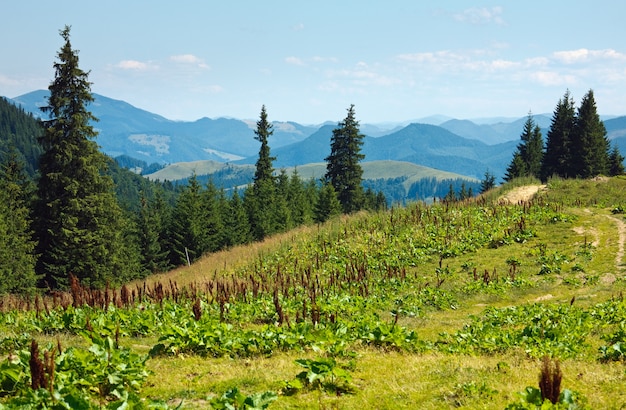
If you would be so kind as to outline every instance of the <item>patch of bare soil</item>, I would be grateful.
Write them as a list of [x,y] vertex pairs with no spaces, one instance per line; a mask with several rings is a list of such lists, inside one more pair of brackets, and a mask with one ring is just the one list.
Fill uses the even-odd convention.
[[529,185],[516,188],[506,193],[500,200],[501,202],[511,204],[517,204],[521,202],[528,201],[540,190],[545,188],[545,185]]

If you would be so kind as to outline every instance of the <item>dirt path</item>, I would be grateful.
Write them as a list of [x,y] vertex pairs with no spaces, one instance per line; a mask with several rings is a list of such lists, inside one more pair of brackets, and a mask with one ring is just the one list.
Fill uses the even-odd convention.
[[533,197],[537,192],[545,187],[545,185],[528,185],[526,186],[518,187],[506,193],[500,200],[503,202],[511,204],[516,204],[523,201],[527,201]]

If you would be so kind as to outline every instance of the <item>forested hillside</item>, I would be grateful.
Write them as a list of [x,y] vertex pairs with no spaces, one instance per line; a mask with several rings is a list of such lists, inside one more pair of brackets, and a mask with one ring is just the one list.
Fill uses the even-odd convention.
[[31,115],[26,113],[23,108],[18,108],[4,98],[0,98],[0,162],[6,162],[9,156],[12,152],[16,154],[18,159],[23,162],[25,170],[29,176],[34,176],[37,167],[38,159],[42,152],[41,148],[36,140],[42,134],[42,128],[40,122]]
[[[363,188],[359,149],[353,147],[350,151],[336,150],[342,154],[327,162],[345,170],[349,163],[353,173],[328,173],[321,185],[314,181],[302,181],[298,173],[275,172],[269,141],[275,132],[263,106],[254,135],[261,146],[253,177],[245,190],[234,189],[228,193],[210,180],[202,184],[194,175],[184,184],[175,186],[168,182],[152,182],[123,168],[101,152],[98,145],[98,131],[93,125],[98,119],[87,109],[94,100],[86,72],[80,69],[78,56],[70,41],[70,27],[60,31],[64,42],[55,62],[55,78],[49,87],[50,95],[42,109],[47,119],[40,123],[22,110],[9,105],[2,107],[2,147],[7,147],[0,170],[0,268],[3,275],[0,293],[34,293],[38,289],[49,291],[70,288],[76,279],[92,289],[118,285],[194,261],[205,254],[268,237],[304,224],[319,223],[344,211],[348,213],[385,208],[388,202],[382,193]],[[349,134],[341,125],[333,131],[340,147],[348,136],[361,137],[356,119],[352,117]],[[130,159],[121,158],[126,164],[135,165]],[[33,170],[27,173],[25,163]]]
[[[175,183],[152,181],[128,170],[109,158],[106,162],[105,175],[111,179],[114,192],[122,211],[118,218],[122,221],[119,239],[124,246],[126,265],[114,275],[100,280],[90,280],[89,276],[83,277],[81,281],[92,286],[102,286],[107,282],[114,284],[160,272],[196,259],[203,254],[254,240],[251,228],[253,220],[249,213],[253,196],[244,194],[245,189],[225,191],[215,184],[212,179],[191,177]],[[37,287],[51,286],[35,272],[35,246],[37,242],[32,231],[36,224],[34,212],[35,189],[38,179],[34,177],[42,150],[37,138],[43,134],[42,122],[2,99],[2,131],[0,141],[1,147],[15,147],[2,152],[1,187],[6,200],[0,201],[0,237],[3,244],[0,254],[0,265],[5,279],[0,287],[0,292],[31,292]],[[325,219],[325,212],[335,213],[337,209],[316,209],[320,188],[316,182],[302,179],[297,174],[278,173],[273,197],[281,199],[273,205],[272,223],[265,234],[287,230],[299,225]],[[228,186],[247,186],[252,180],[255,167],[251,167],[252,174],[245,174],[232,182],[232,173],[225,171],[223,180],[216,175],[217,181]],[[375,191],[366,188],[368,206],[378,207],[385,206],[385,200],[376,202]],[[121,163],[132,168],[136,161],[120,158]]]

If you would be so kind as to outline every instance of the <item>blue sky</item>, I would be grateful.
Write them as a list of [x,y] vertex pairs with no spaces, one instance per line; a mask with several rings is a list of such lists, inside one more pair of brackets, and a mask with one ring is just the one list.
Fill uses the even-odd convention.
[[100,2],[67,0],[43,1],[25,0],[4,2],[0,30],[0,95],[13,97],[48,86],[54,75],[52,66],[63,41],[57,32],[69,23],[73,48],[80,50],[80,67],[91,72],[92,91],[176,120],[193,120],[203,117],[257,118],[264,103],[270,119],[312,124],[343,119],[350,104],[355,104],[357,119],[363,123],[398,122],[439,114],[462,119],[499,116],[522,117],[529,113],[552,113],[558,100],[568,88],[577,104],[588,89],[593,89],[600,114],[626,116],[626,2],[611,0],[580,1],[542,0],[486,2],[473,1],[359,0],[219,1],[109,0]]

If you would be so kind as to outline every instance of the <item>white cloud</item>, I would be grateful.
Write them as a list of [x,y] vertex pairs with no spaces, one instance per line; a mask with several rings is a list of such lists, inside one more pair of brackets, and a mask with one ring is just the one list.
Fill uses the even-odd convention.
[[505,60],[498,59],[490,62],[489,65],[492,69],[497,70],[505,70],[518,67],[520,64],[516,62]]
[[452,72],[460,72],[469,70],[474,71],[489,71],[487,72],[510,70],[519,67],[522,63],[503,59],[486,59],[484,58],[489,52],[485,50],[470,50],[462,52],[455,52],[444,50],[444,51],[404,54],[397,56],[399,60],[412,64],[416,64],[432,72],[441,72],[445,71]]
[[537,71],[530,74],[530,79],[544,86],[570,86],[576,84],[578,81],[575,75],[569,74],[565,74],[554,71]]
[[557,60],[566,64],[572,64],[597,60],[607,60],[626,61],[626,55],[612,49],[596,50],[591,50],[582,48],[577,50],[559,51],[553,53],[553,57]]
[[176,63],[183,64],[195,65],[200,68],[207,69],[211,67],[205,63],[202,59],[192,54],[184,54],[182,55],[178,55],[172,56],[168,59]]
[[441,50],[443,51],[418,53],[402,54],[397,56],[398,59],[408,62],[422,64],[445,64],[443,65],[458,63],[462,61],[466,61],[468,57],[464,55],[445,50]]
[[285,62],[292,65],[304,66],[305,64],[303,60],[297,57],[293,56],[290,56],[285,58]]
[[502,7],[497,6],[489,8],[485,7],[479,8],[470,8],[458,13],[453,14],[454,19],[460,22],[465,22],[473,24],[487,24],[494,23],[499,25],[503,25],[504,21],[502,17],[503,9]]
[[547,57],[532,57],[524,60],[524,64],[526,67],[545,66],[549,65],[550,61]]
[[144,71],[157,68],[158,67],[150,63],[147,63],[135,60],[123,60],[116,64],[115,67],[125,70]]
[[294,31],[300,31],[304,30],[305,27],[303,23],[299,23],[294,25],[290,28]]

